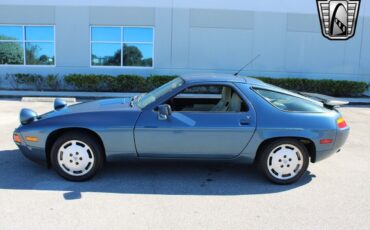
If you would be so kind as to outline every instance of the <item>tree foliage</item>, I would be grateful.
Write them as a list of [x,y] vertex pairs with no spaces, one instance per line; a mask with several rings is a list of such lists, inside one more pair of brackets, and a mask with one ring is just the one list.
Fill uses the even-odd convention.
[[123,65],[128,66],[152,66],[152,58],[149,58],[143,59],[143,55],[139,48],[138,48],[135,46],[129,46],[125,44],[124,43],[123,54]]
[[[21,43],[14,41],[9,41],[4,42],[0,42],[0,64],[23,64],[24,61],[23,56],[23,48],[22,43]],[[12,40],[13,38],[8,37],[0,35],[0,40]]]

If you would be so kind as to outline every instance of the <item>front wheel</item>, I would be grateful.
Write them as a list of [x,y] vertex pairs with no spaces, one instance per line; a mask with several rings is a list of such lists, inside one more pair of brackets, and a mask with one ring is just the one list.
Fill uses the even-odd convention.
[[259,166],[262,171],[267,178],[271,181],[278,184],[290,184],[295,182],[300,179],[302,175],[306,172],[309,164],[309,155],[307,150],[305,146],[300,142],[296,140],[288,139],[284,139],[276,141],[270,143],[262,150],[261,155],[259,161]]
[[68,180],[75,181],[82,181],[87,180],[94,176],[98,170],[102,167],[103,163],[103,152],[102,147],[99,143],[95,137],[87,133],[73,132],[68,132],[59,137],[55,142],[52,147],[51,152],[51,162],[57,173],[63,177]]

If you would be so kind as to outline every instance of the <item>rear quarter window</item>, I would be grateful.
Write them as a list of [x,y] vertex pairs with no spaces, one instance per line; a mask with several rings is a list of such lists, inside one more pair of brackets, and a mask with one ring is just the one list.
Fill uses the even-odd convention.
[[298,97],[287,94],[269,90],[257,88],[252,89],[259,95],[265,99],[268,102],[275,107],[281,110],[291,112],[308,112],[321,113],[326,111],[325,108],[318,103],[312,102],[308,100]]

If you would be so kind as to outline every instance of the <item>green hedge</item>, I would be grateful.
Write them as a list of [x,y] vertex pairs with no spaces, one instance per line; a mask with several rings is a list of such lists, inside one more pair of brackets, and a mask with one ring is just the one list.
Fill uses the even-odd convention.
[[6,74],[5,78],[9,83],[12,87],[14,89],[19,89],[27,87],[31,89],[35,89],[40,91],[45,89],[50,90],[60,90],[62,87],[62,82],[58,75],[52,75],[52,74],[45,76],[43,76],[39,74],[28,74],[18,73],[16,74]]
[[360,82],[340,80],[331,80],[327,79],[319,80],[306,79],[296,78],[279,78],[259,77],[255,77],[267,83],[286,89],[300,91],[318,93],[333,96],[339,97],[354,96],[361,96],[366,90],[369,85],[365,82]]
[[[40,90],[70,90],[107,92],[111,91],[116,92],[145,92],[154,89],[175,78],[177,76],[165,75],[154,75],[147,77],[147,78],[135,75],[121,75],[117,76],[105,75],[83,74],[72,74],[64,76],[64,81],[56,75],[43,76],[36,74],[7,74],[6,78],[14,89],[19,89],[24,88]],[[320,93],[327,95],[343,97],[350,96],[359,96],[366,91],[368,84],[364,82],[329,80],[318,80],[295,78],[281,78],[255,77],[265,82],[287,89],[299,91]]]
[[153,75],[149,77],[146,80],[147,89],[150,90],[157,88],[162,85],[168,82],[169,81],[173,80],[173,79],[178,76],[172,75]]
[[107,75],[90,75],[73,74],[64,76],[64,81],[75,89],[82,91],[102,91],[125,92],[145,92],[153,89],[158,87],[167,82],[175,78],[177,76],[159,75],[153,75],[147,78],[135,75],[120,75],[116,77]]
[[144,92],[147,90],[145,78],[139,76],[131,75],[120,75],[113,79],[111,87],[112,91],[119,92]]
[[71,74],[64,77],[64,81],[68,86],[72,86],[74,89],[84,91],[106,91],[112,88],[112,82],[114,81],[113,77],[108,75],[91,75],[75,74]]

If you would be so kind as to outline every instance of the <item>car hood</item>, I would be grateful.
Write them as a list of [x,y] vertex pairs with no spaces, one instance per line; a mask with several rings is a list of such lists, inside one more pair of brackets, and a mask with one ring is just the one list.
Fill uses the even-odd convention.
[[132,110],[136,108],[131,107],[130,104],[131,98],[116,98],[114,99],[107,99],[85,102],[84,102],[68,106],[65,107],[59,110],[55,110],[44,114],[39,117],[39,119],[43,119],[64,115],[76,113],[81,113],[96,112],[124,110]]

